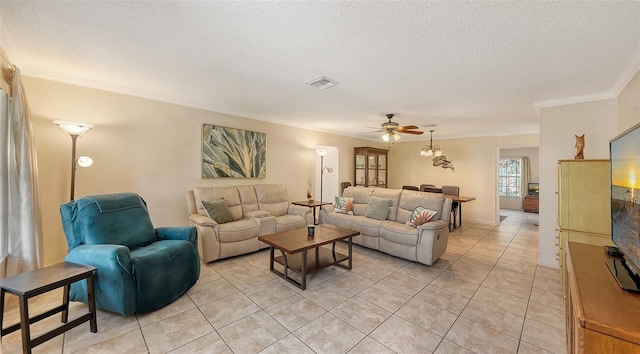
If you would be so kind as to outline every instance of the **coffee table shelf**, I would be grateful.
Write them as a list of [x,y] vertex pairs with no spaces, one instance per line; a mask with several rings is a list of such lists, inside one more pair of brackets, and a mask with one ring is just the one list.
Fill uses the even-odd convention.
[[[334,253],[330,250],[322,247],[317,249],[316,254],[312,251],[307,254],[306,270],[307,274],[321,270],[330,266],[339,264],[341,262],[349,260],[349,256],[336,252],[334,257]],[[302,274],[302,252],[288,255],[284,254],[282,256],[274,257],[274,261],[294,271],[299,274]]]

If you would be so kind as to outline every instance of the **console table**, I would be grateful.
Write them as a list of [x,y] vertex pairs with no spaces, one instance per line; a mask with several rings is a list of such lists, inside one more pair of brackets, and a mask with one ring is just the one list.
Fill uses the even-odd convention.
[[[21,329],[23,353],[31,353],[34,347],[67,331],[85,322],[90,321],[90,332],[97,333],[97,325],[93,278],[94,272],[97,268],[92,266],[87,266],[69,262],[63,262],[58,264],[0,279],[0,338]],[[87,281],[88,301],[89,312],[67,323],[69,306],[69,288],[70,284],[84,279]],[[43,313],[29,318],[28,299],[64,286],[63,299],[63,304]],[[5,296],[7,292],[19,297],[21,323],[4,328],[3,324]],[[30,325],[53,315],[62,312],[61,321],[65,324],[32,339],[30,335]]]
[[604,260],[608,257],[602,246],[598,246],[572,242],[568,242],[566,256],[566,280],[565,285],[566,329],[568,353],[640,353],[640,294],[629,292],[621,289],[605,264]]
[[315,225],[319,224],[317,223],[316,214],[316,209],[317,207],[321,207],[325,205],[329,205],[333,203],[325,202],[323,202],[311,200],[312,201],[297,201],[290,203],[294,205],[295,205],[308,207],[312,209],[313,213],[313,224]]

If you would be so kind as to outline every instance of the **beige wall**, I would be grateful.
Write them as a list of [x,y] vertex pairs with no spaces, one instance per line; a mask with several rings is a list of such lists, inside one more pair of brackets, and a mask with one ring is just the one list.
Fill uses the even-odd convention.
[[[61,261],[67,252],[59,214],[59,206],[69,199],[71,139],[51,121],[56,120],[74,120],[94,124],[94,128],[78,139],[77,150],[79,155],[89,155],[95,160],[91,168],[78,168],[76,176],[76,198],[85,195],[129,191],[139,193],[148,203],[154,226],[188,225],[184,192],[197,186],[219,186],[260,183],[281,183],[287,185],[291,199],[305,199],[309,184],[315,185],[315,145],[336,146],[339,150],[339,181],[353,181],[353,146],[383,146],[374,142],[274,124],[213,112],[29,77],[24,77],[24,86],[34,120],[44,229],[44,263],[49,264]],[[201,151],[200,138],[203,123],[213,124],[267,133],[267,177],[263,179],[202,179],[200,163]]]
[[390,152],[390,164],[389,179],[391,188],[400,188],[404,185],[434,184],[439,187],[443,185],[459,185],[461,196],[474,196],[477,200],[467,203],[463,207],[465,220],[493,224],[497,222],[498,215],[497,190],[497,168],[498,152],[501,147],[538,146],[538,134],[505,137],[489,137],[437,140],[433,143],[438,144],[448,159],[452,160],[455,167],[454,171],[433,166],[431,158],[424,157],[419,155],[420,149],[427,141],[398,143],[394,144]]
[[638,71],[622,92],[619,95],[617,99],[617,129],[618,133],[622,133],[636,124],[640,123],[640,71]]
[[[390,147],[390,188],[399,188],[404,184],[433,183],[437,185],[451,184],[460,186],[462,194],[478,198],[464,206],[465,220],[493,223],[497,221],[496,168],[499,146],[537,145],[538,135],[441,140],[437,141],[456,166],[455,172],[431,165],[431,160],[420,156],[419,151],[424,142],[386,144],[274,124],[213,112],[25,76],[24,85],[34,119],[43,217],[45,265],[59,262],[66,254],[66,245],[60,221],[59,206],[69,200],[71,139],[54,124],[52,120],[74,120],[95,124],[94,128],[78,139],[77,154],[92,156],[95,165],[86,169],[78,168],[76,176],[76,198],[85,195],[129,191],[139,193],[148,203],[153,223],[157,226],[187,225],[185,191],[196,186],[220,186],[259,183],[282,183],[287,186],[292,199],[304,199],[309,184],[316,185],[314,149],[316,145],[336,146],[339,150],[338,181],[353,181],[353,146]],[[200,179],[200,137],[203,122],[267,133],[267,179]]]
[[539,251],[538,263],[550,267],[558,267],[556,256],[557,198],[557,159],[571,159],[575,156],[574,135],[585,134],[586,143],[585,154],[585,159],[609,159],[608,142],[617,135],[640,122],[640,71],[638,71],[617,97],[613,99],[545,108],[540,109],[540,218]]
[[575,144],[575,135],[585,134],[585,146],[584,155],[585,159],[609,159],[608,141],[616,135],[616,99],[609,99],[597,101],[545,108],[540,109],[540,208],[539,251],[538,264],[558,268],[556,239],[557,217],[557,161],[561,159],[573,159],[576,153]]

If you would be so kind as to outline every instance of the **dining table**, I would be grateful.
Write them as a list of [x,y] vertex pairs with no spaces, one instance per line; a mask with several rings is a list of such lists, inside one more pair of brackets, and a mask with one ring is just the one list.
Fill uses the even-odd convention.
[[[462,204],[468,202],[472,201],[477,199],[474,197],[459,196],[449,195],[443,195],[447,198],[451,199],[455,204],[456,202],[455,209],[452,205],[452,210],[454,214],[450,229],[451,230],[458,228],[462,226]],[[456,222],[456,218],[458,219]]]

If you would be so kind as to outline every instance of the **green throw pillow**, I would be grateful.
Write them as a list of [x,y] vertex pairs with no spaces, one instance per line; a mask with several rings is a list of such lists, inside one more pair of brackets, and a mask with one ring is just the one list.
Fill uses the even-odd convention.
[[410,218],[405,224],[416,228],[426,223],[432,219],[438,212],[431,210],[425,208],[421,206],[416,206]]
[[367,210],[365,213],[365,217],[380,220],[386,220],[390,206],[392,201],[389,199],[380,198],[375,196],[371,196],[368,203]]
[[210,201],[201,201],[210,218],[214,220],[219,224],[223,224],[229,222],[234,221],[234,218],[229,208],[224,200]]

